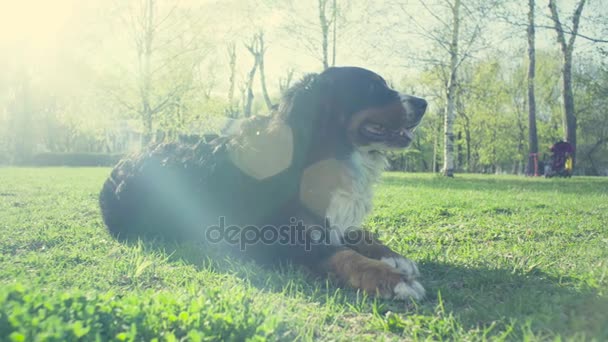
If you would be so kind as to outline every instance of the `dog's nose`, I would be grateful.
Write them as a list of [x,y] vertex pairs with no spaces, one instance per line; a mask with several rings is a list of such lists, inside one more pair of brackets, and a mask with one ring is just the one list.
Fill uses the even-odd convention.
[[400,98],[406,109],[418,117],[422,117],[425,112],[427,108],[427,101],[421,98],[409,95],[400,94]]
[[428,104],[426,100],[422,99],[423,98],[412,97],[411,102],[412,107],[414,107],[415,111],[421,115],[425,113]]

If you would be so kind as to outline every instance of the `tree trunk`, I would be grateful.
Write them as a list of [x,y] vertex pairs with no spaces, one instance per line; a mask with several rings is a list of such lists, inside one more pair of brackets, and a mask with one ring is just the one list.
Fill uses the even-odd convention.
[[[464,129],[466,155],[465,160],[467,166],[463,169],[467,172],[471,172],[471,129],[470,120],[467,114],[466,115],[464,104],[462,103],[460,95],[458,95],[457,102],[457,111],[460,117],[464,119],[463,131]],[[465,163],[460,162],[461,166]]]
[[253,66],[248,75],[248,77],[246,89],[246,96],[244,110],[244,117],[250,117],[251,115],[251,110],[254,97],[252,88],[253,86],[253,82],[258,65],[257,61]]
[[237,60],[236,49],[236,45],[232,42],[228,47],[229,67],[230,69],[229,84],[228,101],[230,106],[232,107],[234,100],[234,94],[236,82],[236,64]]
[[528,55],[529,63],[527,84],[528,86],[528,112],[529,130],[528,128],[529,152],[528,161],[526,169],[526,175],[531,176],[539,176],[538,161],[538,140],[536,122],[535,80],[535,14],[534,10],[535,6],[535,0],[529,0],[528,25],[527,33],[528,43]]
[[337,0],[333,0],[333,17],[332,21],[333,27],[332,51],[332,64],[330,65],[335,66],[336,64],[336,55],[337,35]]
[[143,124],[142,147],[144,147],[152,141],[153,129],[153,117],[152,106],[150,102],[151,90],[151,70],[152,48],[154,37],[154,10],[155,4],[154,0],[147,0],[145,4],[145,11],[144,26],[142,34],[143,41],[139,47],[138,52],[140,68],[140,87],[141,107],[140,112]]
[[437,172],[437,158],[438,140],[439,130],[435,129],[434,128],[433,150],[432,169],[432,173],[433,173]]
[[599,147],[605,143],[608,143],[608,138],[604,138],[599,140],[598,140],[588,152],[587,157],[591,165],[593,174],[591,175],[596,175],[596,176],[600,174],[599,170],[593,158],[593,154]]
[[258,61],[260,73],[260,78],[262,91],[265,102],[268,110],[271,111],[273,106],[267,89],[265,76],[264,65],[264,56],[265,52],[264,41],[264,37],[263,33],[259,33],[258,36],[259,45],[259,49],[256,56]]
[[[524,108],[520,109],[517,105],[515,106],[517,117],[517,126],[518,130],[517,143],[517,157],[516,161],[517,167],[517,171],[515,174],[519,175],[522,174],[526,174],[526,170],[527,164],[525,156],[525,142],[526,138],[525,113],[525,106],[528,104],[524,104]],[[538,157],[536,160],[536,175],[538,175]],[[534,169],[531,170],[534,172]],[[531,166],[534,167],[534,165]]]
[[327,20],[326,11],[327,0],[318,0],[319,17],[322,34],[322,58],[323,68],[326,69],[329,67],[328,48],[328,40],[330,22]]
[[574,148],[573,159],[573,169],[576,164],[576,145],[577,141],[576,136],[577,121],[575,113],[575,108],[573,91],[572,86],[572,60],[574,44],[578,31],[581,16],[586,0],[580,0],[576,7],[575,11],[572,18],[572,26],[570,30],[570,36],[567,42],[564,32],[562,24],[560,20],[557,5],[554,0],[549,0],[549,7],[557,36],[557,40],[560,45],[563,57],[563,62],[562,75],[563,85],[562,92],[564,108],[564,130],[565,140],[571,144]]
[[282,95],[286,90],[288,90],[291,85],[293,75],[295,71],[295,70],[291,67],[287,69],[285,78],[279,78],[279,91]]
[[458,46],[460,23],[460,17],[459,15],[461,0],[455,0],[452,10],[453,19],[452,38],[450,45],[450,76],[447,89],[447,104],[445,114],[445,120],[444,131],[445,135],[444,140],[444,164],[442,172],[444,176],[450,177],[454,177],[454,136],[453,129],[455,117],[455,111],[457,84],[458,52]]
[[245,92],[246,92],[246,97],[244,100],[244,117],[251,117],[251,110],[254,97],[253,92],[253,83],[257,69],[259,65],[260,60],[259,51],[259,35],[255,34],[250,44],[245,46],[254,58],[254,63],[248,75]]
[[574,148],[573,157],[573,169],[575,164],[575,159],[577,140],[576,138],[577,120],[575,112],[574,98],[572,84],[572,50],[570,50],[568,54],[564,54],[563,79],[564,122],[564,130],[565,140],[571,144]]

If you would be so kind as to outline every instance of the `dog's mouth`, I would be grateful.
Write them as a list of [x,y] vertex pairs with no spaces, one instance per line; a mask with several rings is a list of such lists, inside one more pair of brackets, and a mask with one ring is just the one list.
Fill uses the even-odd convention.
[[363,151],[383,152],[392,151],[396,151],[404,149],[411,145],[414,139],[414,132],[421,122],[425,111],[426,111],[427,102],[423,99],[405,95],[400,95],[399,100],[380,107],[372,108],[358,112],[352,117],[349,126],[348,133],[352,143]]
[[379,123],[368,122],[361,125],[359,132],[362,136],[368,140],[374,148],[369,150],[375,152],[381,152],[390,150],[403,149],[408,147],[414,139],[413,133],[418,124],[413,125],[397,129],[391,129]]

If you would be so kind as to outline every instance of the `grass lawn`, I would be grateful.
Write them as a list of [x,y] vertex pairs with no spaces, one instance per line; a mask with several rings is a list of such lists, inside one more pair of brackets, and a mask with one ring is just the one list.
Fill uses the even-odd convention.
[[387,173],[376,192],[374,213],[367,219],[367,227],[379,232],[394,250],[418,261],[428,295],[425,301],[410,303],[376,300],[348,290],[341,290],[326,281],[316,280],[297,269],[268,270],[251,263],[210,256],[193,244],[179,247],[142,244],[124,245],[113,240],[104,230],[97,204],[97,194],[109,170],[104,168],[0,168],[0,340],[26,341],[45,340],[192,340],[307,340],[319,338],[325,340],[525,340],[608,340],[608,178],[536,179],[508,176],[459,175],[453,180],[426,174]]

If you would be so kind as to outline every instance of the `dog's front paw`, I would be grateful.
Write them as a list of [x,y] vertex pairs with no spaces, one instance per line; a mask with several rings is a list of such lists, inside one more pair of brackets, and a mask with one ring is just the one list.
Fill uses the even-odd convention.
[[404,280],[396,285],[393,290],[394,294],[393,297],[394,299],[403,300],[410,298],[417,300],[422,300],[425,296],[425,290],[419,282],[415,280]]
[[409,298],[419,300],[423,298],[425,294],[425,290],[419,282],[412,276],[415,269],[417,271],[414,264],[414,270],[407,268],[408,274],[398,268],[386,263],[387,262],[371,260],[366,265],[360,269],[360,282],[354,287],[360,287],[364,289],[369,293],[377,292],[382,297],[388,299],[405,300]]
[[396,269],[405,276],[410,279],[418,278],[420,274],[418,269],[416,263],[400,255],[388,257],[383,257],[379,260]]
[[387,299],[405,300],[409,298],[417,300],[424,298],[425,291],[419,282],[414,279],[417,272],[417,267],[410,261],[401,257],[402,260],[395,259],[393,265],[389,262],[367,258],[353,251],[343,251],[335,255],[330,262],[333,274],[337,275],[343,281],[354,288],[363,290],[368,293],[375,294]]
[[421,284],[416,280],[420,275],[416,263],[400,255],[388,257],[382,257],[380,260],[391,267],[397,270],[401,274],[403,275],[404,282],[397,285],[394,291],[395,293],[395,298],[400,299],[411,297],[415,299],[420,299],[424,297],[425,291]]

